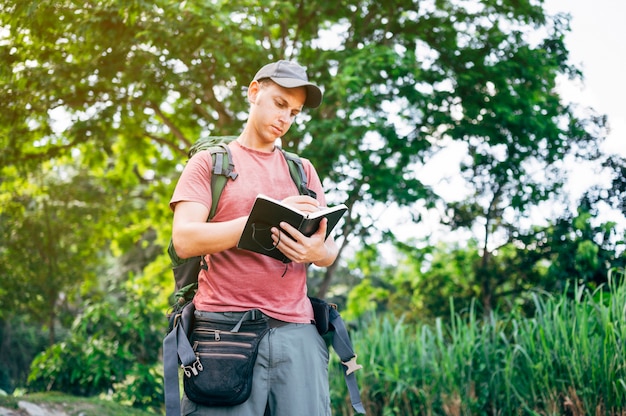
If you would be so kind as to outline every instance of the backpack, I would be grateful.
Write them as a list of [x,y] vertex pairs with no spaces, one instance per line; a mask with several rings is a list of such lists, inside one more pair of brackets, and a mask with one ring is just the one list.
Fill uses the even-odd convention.
[[[201,151],[207,150],[211,152],[213,166],[211,183],[212,205],[207,220],[208,222],[214,217],[221,194],[229,180],[236,180],[238,175],[234,170],[234,162],[228,144],[236,138],[236,136],[211,136],[199,139],[190,149],[187,157],[189,158]],[[197,290],[198,275],[202,267],[205,271],[207,267],[203,256],[181,259],[176,252],[170,239],[168,251],[173,270],[175,283],[175,302],[173,306],[173,315],[182,309],[186,304],[192,300]],[[316,193],[308,188],[308,181],[300,158],[294,153],[288,152],[280,148],[289,168],[290,174],[301,195],[306,195],[316,198]]]
[[[171,239],[167,250],[172,264],[175,283],[175,302],[168,316],[169,328],[163,343],[164,377],[164,391],[167,416],[180,414],[180,400],[178,377],[178,365],[195,374],[203,369],[198,367],[198,360],[188,340],[192,327],[194,306],[192,301],[198,286],[198,276],[201,268],[208,269],[203,255],[182,260],[176,253]],[[328,345],[332,345],[345,367],[344,375],[353,407],[357,413],[365,414],[354,372],[363,367],[356,362],[357,356],[354,352],[347,330],[340,315],[336,310],[336,306],[319,299],[310,297],[318,329]],[[207,222],[215,216],[219,199],[229,180],[236,180],[238,175],[234,170],[234,163],[228,144],[237,136],[212,136],[198,140],[189,150],[188,158],[205,149],[211,152],[213,166],[211,183],[212,203]],[[294,153],[280,149],[289,167],[290,175],[297,187],[300,194],[316,198],[316,193],[307,187],[308,182],[300,157]],[[325,330],[320,330],[320,325],[325,326]]]

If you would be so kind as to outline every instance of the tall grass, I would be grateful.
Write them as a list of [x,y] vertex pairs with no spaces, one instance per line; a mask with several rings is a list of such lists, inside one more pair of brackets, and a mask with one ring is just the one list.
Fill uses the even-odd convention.
[[[361,325],[351,336],[364,369],[357,372],[363,402],[370,415],[595,415],[626,415],[626,285],[610,283],[607,288],[592,293],[578,289],[574,300],[565,295],[533,294],[535,313],[528,318],[517,312],[500,316],[494,313],[486,317],[479,316],[474,305],[465,314],[457,313],[451,305],[451,320],[438,320],[430,325],[411,325],[388,316],[379,317]],[[334,358],[331,364],[331,386],[334,415],[353,415],[338,360]]]

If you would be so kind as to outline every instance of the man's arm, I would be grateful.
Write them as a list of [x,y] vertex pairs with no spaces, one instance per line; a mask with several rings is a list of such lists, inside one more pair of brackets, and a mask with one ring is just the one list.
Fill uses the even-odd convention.
[[174,210],[172,241],[177,254],[180,258],[188,258],[200,255],[211,254],[235,247],[246,223],[247,216],[240,217],[233,220],[221,222],[206,222],[209,212],[202,203],[183,201],[177,203]]

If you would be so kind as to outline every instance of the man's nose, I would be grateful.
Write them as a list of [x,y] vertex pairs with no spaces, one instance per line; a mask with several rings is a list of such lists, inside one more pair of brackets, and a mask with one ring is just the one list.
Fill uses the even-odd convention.
[[287,124],[291,123],[291,115],[290,110],[286,109],[288,110],[282,110],[279,115],[279,118],[281,122]]

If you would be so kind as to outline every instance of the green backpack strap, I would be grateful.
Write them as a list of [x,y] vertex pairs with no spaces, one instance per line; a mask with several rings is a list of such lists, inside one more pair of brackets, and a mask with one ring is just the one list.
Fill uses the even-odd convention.
[[208,221],[214,217],[216,212],[219,199],[224,188],[229,179],[235,180],[238,175],[234,170],[234,162],[228,144],[237,138],[237,136],[209,136],[200,139],[190,147],[188,154],[188,158],[201,151],[208,150],[211,154],[213,167],[211,183],[212,201],[212,205],[207,220]]
[[302,162],[300,158],[297,154],[290,152],[286,151],[281,148],[282,153],[286,160],[288,165],[291,177],[295,184],[297,185],[300,195],[305,195],[310,196],[313,198],[317,198],[317,194],[312,190],[308,188],[308,183],[306,174],[304,170]]
[[[233,158],[227,143],[221,143],[208,149],[212,153],[213,165],[212,177],[211,181],[212,204],[209,216],[207,221],[213,218],[217,210],[217,205],[224,189],[229,179],[235,180],[238,175],[234,170],[234,165]],[[305,195],[317,198],[316,192],[308,188],[308,182],[306,174],[304,170],[301,158],[296,154],[280,148],[289,168],[291,178],[296,185],[300,195]]]
[[[231,152],[226,143],[221,143],[208,149],[211,153],[213,162],[213,168],[211,181],[212,203],[211,209],[207,221],[213,218],[217,210],[217,206],[222,193],[229,179],[235,180],[239,174],[234,171],[234,164]],[[298,188],[300,194],[317,198],[316,192],[308,188],[308,182],[306,174],[304,170],[301,158],[296,153],[288,152],[281,148],[281,151],[288,165],[291,178]]]
[[238,173],[234,172],[234,164],[231,152],[227,144],[225,143],[221,143],[216,146],[209,148],[212,158],[213,168],[211,181],[212,204],[207,221],[208,221],[214,217],[216,212],[218,203],[222,193],[229,179],[234,180],[238,177]]

